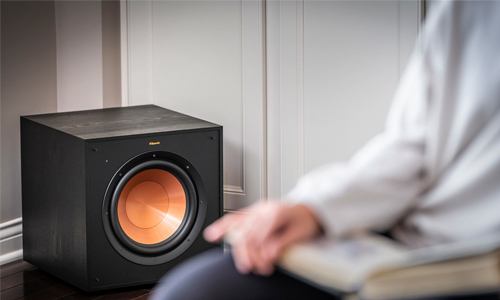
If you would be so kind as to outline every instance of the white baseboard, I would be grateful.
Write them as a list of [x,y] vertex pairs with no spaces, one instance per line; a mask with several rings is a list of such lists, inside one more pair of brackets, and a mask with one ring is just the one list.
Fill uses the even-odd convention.
[[11,262],[22,259],[23,257],[23,249],[19,250],[5,254],[0,256],[0,265],[3,265],[8,263]]
[[13,220],[0,224],[0,265],[1,265],[20,259],[22,259],[23,255],[22,244],[22,218],[18,218]]

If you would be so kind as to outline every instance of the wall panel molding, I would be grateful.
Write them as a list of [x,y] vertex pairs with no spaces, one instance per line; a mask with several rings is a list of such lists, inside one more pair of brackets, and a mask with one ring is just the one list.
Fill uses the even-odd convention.
[[102,77],[103,81],[103,107],[118,107],[122,106],[121,67],[122,60],[121,59],[121,25],[120,18],[121,16],[120,1],[115,0],[111,1],[101,1],[102,18],[102,67],[103,73]]
[[265,107],[264,75],[264,29],[265,25],[263,1],[127,1],[128,9],[129,100],[130,106],[151,103],[220,124],[224,126],[224,173],[225,209],[238,209],[266,196]]
[[[325,158],[331,156],[331,160],[345,160],[365,141],[383,127],[386,111],[399,77],[412,51],[421,26],[422,14],[422,1],[297,1],[267,1],[266,27],[267,91],[267,121],[268,191],[271,198],[282,198],[295,184],[299,177],[316,166],[328,162]],[[356,123],[351,120],[363,119],[362,115],[366,118],[365,122]],[[333,137],[327,128],[333,128]],[[381,63],[388,67],[380,69]],[[332,140],[337,140],[337,147]]]
[[128,7],[127,0],[120,0],[120,42],[121,64],[121,106],[129,106],[129,91],[130,87],[129,80],[129,76],[130,72],[129,67],[129,50],[128,52],[129,44],[129,39],[128,35],[129,30],[128,17],[129,12],[127,8]]
[[294,185],[298,177],[304,173],[305,154],[304,95],[304,1],[267,1],[267,99],[268,119],[267,124],[268,144],[267,148],[268,154],[268,185],[270,198],[281,198]]
[[297,120],[298,124],[297,129],[297,176],[300,177],[305,173],[305,155],[306,157],[305,148],[305,90],[304,83],[305,79],[304,68],[305,61],[304,48],[305,47],[304,40],[304,24],[305,20],[304,11],[304,0],[299,0],[296,2],[297,8],[296,18],[297,38],[296,43],[297,75]]
[[127,30],[128,50],[128,65],[129,105],[140,105],[153,103],[152,86],[152,57],[153,53],[152,36],[152,11],[153,1],[135,1],[127,0],[127,8],[128,12],[127,16],[128,24]]
[[281,72],[280,63],[281,41],[280,29],[281,19],[281,1],[266,1],[266,12],[265,16],[266,28],[265,39],[266,37],[266,73],[267,109],[267,153],[268,197],[275,198],[282,196],[282,160],[281,156],[282,152],[282,137],[281,108],[282,104],[281,89]]
[[225,209],[231,210],[241,208],[267,196],[266,181],[266,159],[265,148],[266,142],[265,127],[264,66],[264,22],[265,8],[262,1],[241,1],[241,20],[242,54],[241,58],[242,64],[242,98],[243,106],[241,119],[243,131],[242,135],[243,141],[240,149],[243,153],[241,191],[228,186],[225,187]]

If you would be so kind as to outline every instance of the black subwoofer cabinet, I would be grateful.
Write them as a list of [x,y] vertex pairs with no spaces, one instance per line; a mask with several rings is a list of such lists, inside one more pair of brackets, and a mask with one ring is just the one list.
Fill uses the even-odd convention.
[[171,268],[186,258],[212,247],[218,247],[204,241],[201,232],[209,224],[222,215],[222,127],[218,125],[152,105],[147,105],[21,117],[22,204],[24,260],[56,276],[85,291],[93,291],[120,287],[154,283]]

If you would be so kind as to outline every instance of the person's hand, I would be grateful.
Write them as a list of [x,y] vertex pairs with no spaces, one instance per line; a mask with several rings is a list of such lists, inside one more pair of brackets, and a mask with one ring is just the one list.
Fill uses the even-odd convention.
[[275,202],[266,202],[252,205],[240,213],[231,213],[221,218],[205,229],[204,236],[207,241],[214,242],[221,240],[228,232],[237,232],[237,238],[232,241],[232,252],[237,270],[244,275],[250,272],[262,275],[271,275],[274,270],[274,264],[286,247],[292,244],[310,239],[318,235],[321,231],[321,227],[316,217],[309,208],[303,205],[288,205]]

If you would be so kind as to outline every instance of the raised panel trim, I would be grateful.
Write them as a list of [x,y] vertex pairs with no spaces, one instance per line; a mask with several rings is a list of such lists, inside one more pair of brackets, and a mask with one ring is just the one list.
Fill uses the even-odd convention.
[[[266,27],[267,45],[266,53],[267,57],[267,124],[268,188],[269,198],[282,198],[305,171],[305,135],[305,113],[304,108],[306,91],[304,87],[304,25],[304,0],[287,1],[282,0],[278,1],[267,1]],[[421,32],[425,9],[425,1],[421,0],[405,1],[399,0],[399,27],[403,27],[401,20],[403,14],[412,14],[413,18],[404,21],[408,24],[412,24],[412,30],[399,30],[399,52],[405,52],[408,48],[408,37]],[[404,69],[405,59],[400,53],[398,58],[400,65],[400,70]],[[296,113],[290,116],[290,109],[286,107],[292,103],[296,107]],[[290,20],[291,16],[286,14],[285,9],[289,13],[293,6],[295,6],[294,20]],[[290,136],[295,136],[296,140],[292,141]],[[294,94],[290,95],[290,90],[294,90]],[[295,162],[295,166],[292,166],[289,162]],[[289,66],[295,64],[295,69]],[[294,55],[294,59],[289,57]],[[288,75],[293,72],[293,76]]]
[[297,12],[296,16],[297,26],[297,39],[296,43],[297,67],[297,117],[298,121],[297,132],[297,173],[298,177],[302,176],[305,172],[305,130],[304,91],[304,63],[305,65],[304,56],[304,0],[297,0]]
[[267,196],[266,147],[266,95],[264,82],[265,72],[264,38],[265,34],[265,9],[263,1],[241,1],[242,7],[241,19],[242,23],[242,93],[243,109],[242,113],[243,131],[243,139],[242,186],[238,187],[225,185],[225,201],[224,205],[226,210],[237,210]]
[[235,186],[225,185],[224,188],[224,193],[228,194],[239,195],[244,196],[245,194],[244,190],[240,187],[239,186]]
[[130,67],[128,50],[130,46],[130,42],[128,36],[129,28],[128,30],[129,24],[128,22],[129,16],[128,17],[129,12],[128,7],[127,0],[120,0],[120,29],[121,65],[121,93],[122,97],[121,106],[129,106],[129,94],[130,90],[129,77],[130,72],[129,65]]
[[[241,156],[241,174],[239,178],[224,186],[226,209],[238,209],[267,196],[266,147],[266,114],[265,99],[266,95],[264,81],[265,73],[264,36],[265,21],[264,16],[265,12],[264,1],[241,1],[241,71],[242,88],[241,93],[242,109],[241,113],[242,133]],[[154,57],[152,41],[151,37],[155,29],[153,25],[152,1],[140,2],[127,0],[128,34],[128,68],[129,98],[127,104],[134,105],[150,103],[154,103],[152,96],[153,67]],[[138,62],[137,59],[142,59],[143,63]],[[137,32],[142,32],[141,36]]]

